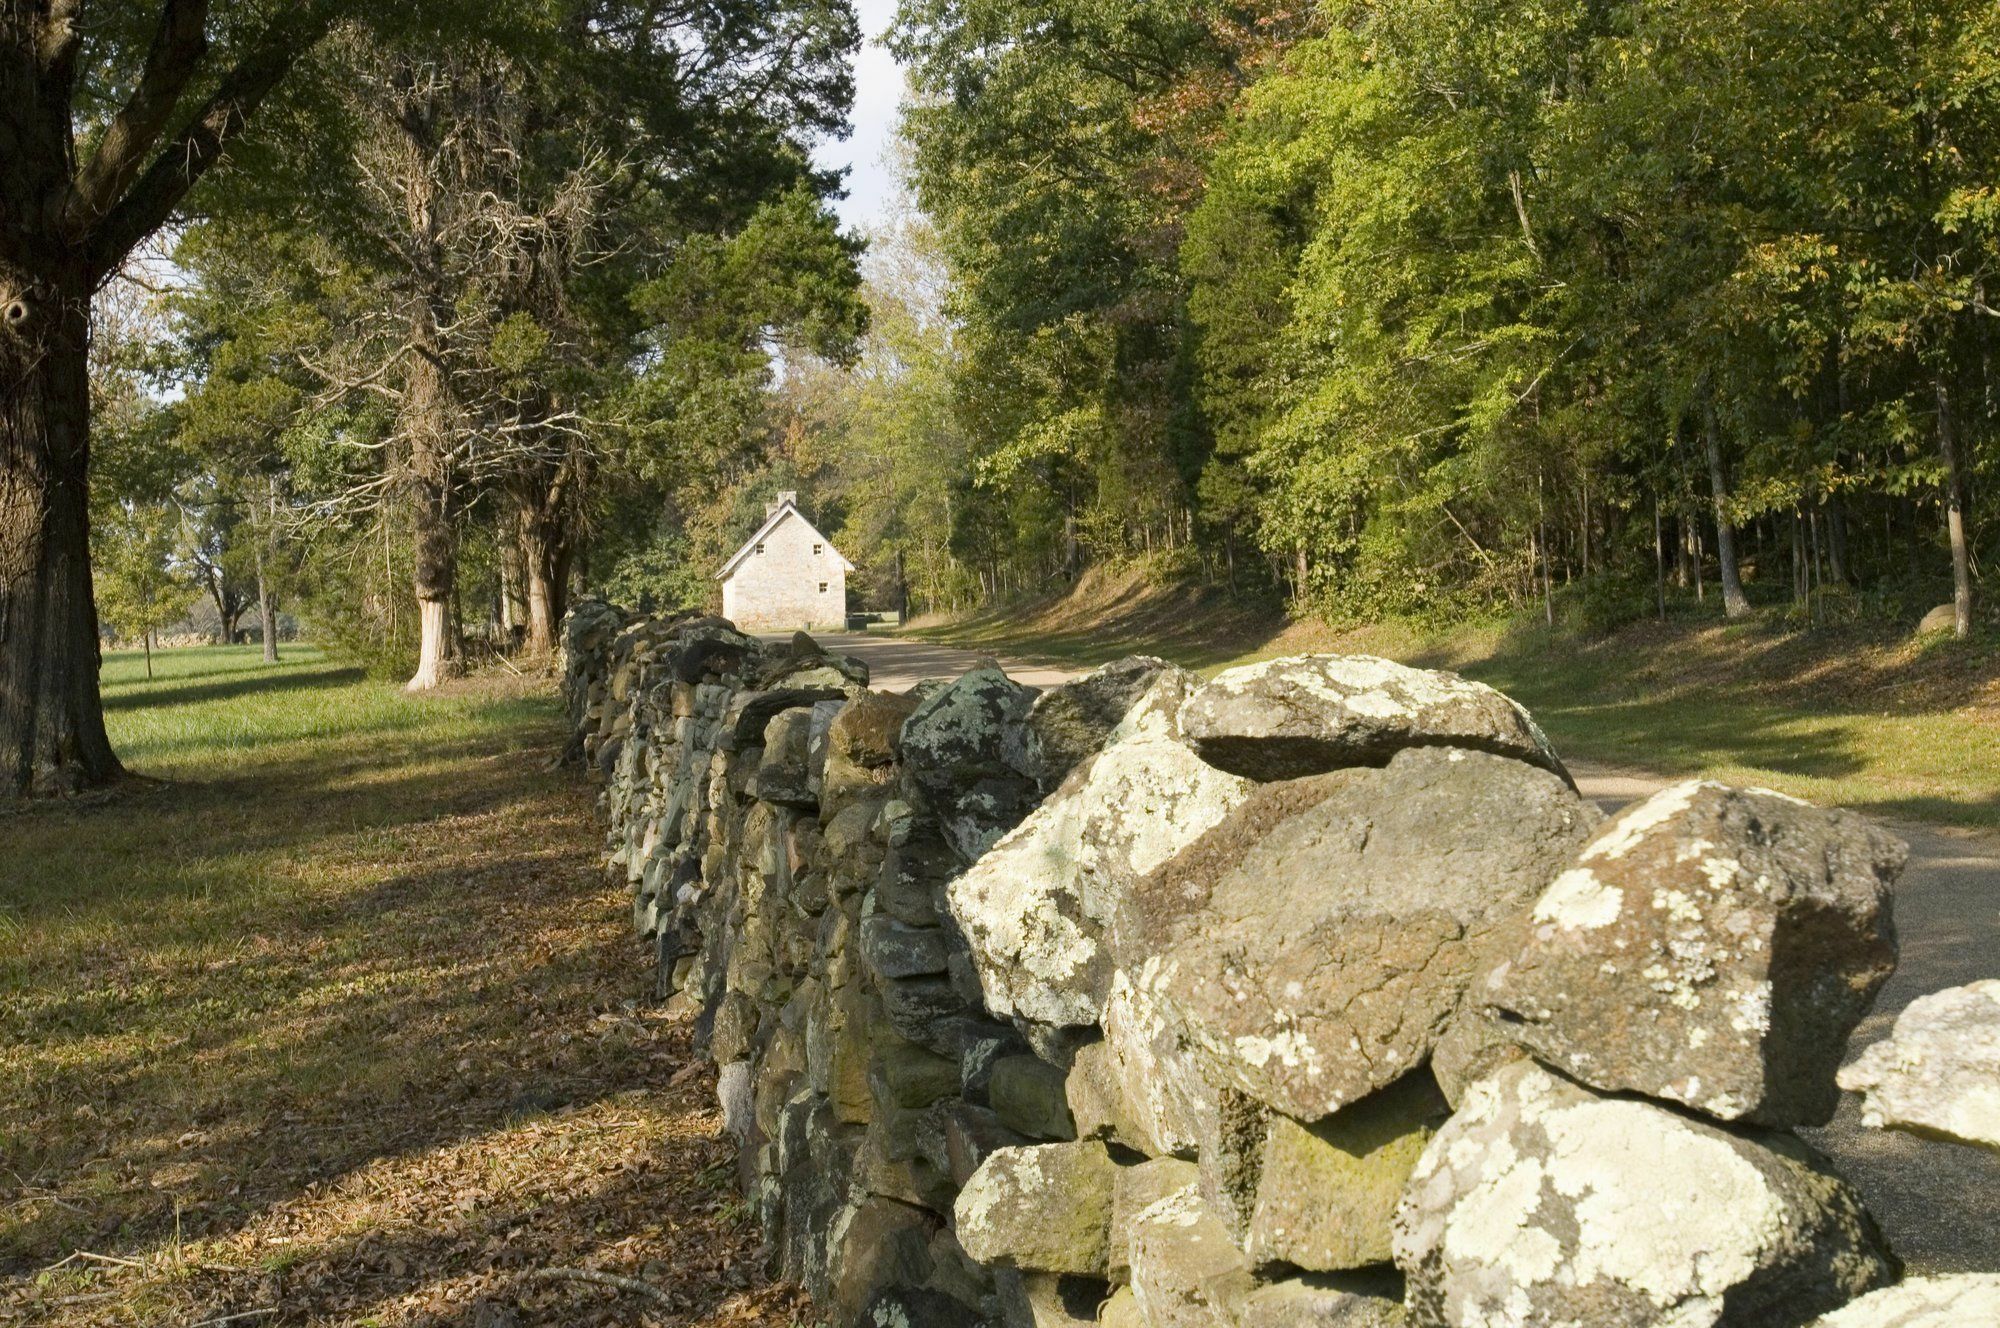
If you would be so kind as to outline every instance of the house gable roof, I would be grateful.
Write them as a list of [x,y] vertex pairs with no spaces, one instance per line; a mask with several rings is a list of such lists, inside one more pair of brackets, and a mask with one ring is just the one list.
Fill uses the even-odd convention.
[[853,572],[856,568],[797,507],[791,500],[780,503],[753,535],[737,550],[715,575],[715,580],[726,580],[768,535],[788,517],[795,517],[832,552],[844,571]]

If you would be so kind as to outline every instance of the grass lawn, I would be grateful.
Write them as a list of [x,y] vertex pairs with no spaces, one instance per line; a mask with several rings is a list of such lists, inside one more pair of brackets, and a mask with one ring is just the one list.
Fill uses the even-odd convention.
[[1053,605],[916,626],[916,634],[951,645],[1065,663],[1096,664],[1131,653],[1158,654],[1205,672],[1283,653],[1326,650],[1379,654],[1414,664],[1455,669],[1505,690],[1531,709],[1563,755],[1673,777],[1696,775],[1767,787],[1881,816],[1988,829],[2000,828],[2000,654],[1993,640],[1912,639],[1906,632],[1880,626],[1797,632],[1765,619],[1731,625],[1707,619],[1636,625],[1597,641],[1578,641],[1527,626],[1479,626],[1428,634],[1394,626],[1339,632],[1230,605],[1214,593],[1149,589],[1132,578],[1107,579]]
[[649,1280],[676,1299],[680,1323],[787,1324],[797,1308],[788,1291],[763,1285],[706,1076],[691,1071],[687,1033],[644,1005],[647,976],[624,897],[595,864],[602,836],[580,777],[548,768],[562,737],[554,697],[518,681],[473,680],[420,700],[299,647],[268,668],[253,647],[159,651],[151,682],[136,654],[106,659],[106,704],[115,746],[140,781],[104,801],[0,815],[0,1325],[77,1325],[266,1325],[635,1324],[661,1307],[599,1286],[534,1277],[534,1269],[595,1267]]

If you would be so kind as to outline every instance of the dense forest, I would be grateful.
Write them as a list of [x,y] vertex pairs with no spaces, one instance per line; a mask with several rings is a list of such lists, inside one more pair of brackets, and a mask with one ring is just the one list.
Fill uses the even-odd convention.
[[857,27],[845,0],[524,0],[520,3],[8,0],[0,5],[0,784],[56,792],[115,777],[94,683],[99,641],[142,642],[198,605],[224,638],[252,624],[271,651],[279,618],[427,688],[483,652],[545,654],[577,589],[649,606],[711,601],[713,571],[779,489],[794,489],[859,567],[854,607],[945,611],[1063,590],[1094,564],[1135,563],[1338,622],[1532,613],[1592,628],[1647,614],[1792,614],[1800,624],[1914,616],[1949,598],[1964,636],[1996,529],[1987,479],[2000,423],[2000,111],[2000,10],[1973,2],[1427,1],[906,0],[888,40],[910,77],[899,146],[907,206],[869,236],[842,232],[831,209],[842,183],[811,156],[847,119]]
[[1606,622],[1692,599],[1733,616],[1775,601],[1813,620],[1956,601],[1963,633],[1989,522],[1976,506],[2000,414],[1994,305],[2000,161],[2000,12],[1961,3],[1515,3],[1511,0],[1213,5],[938,0],[907,6],[899,42],[917,83],[907,126],[914,184],[948,264],[956,339],[949,392],[983,504],[954,527],[956,555],[994,586],[1047,586],[1089,559],[1151,554],[1236,584],[1269,584],[1334,619],[1534,608]]

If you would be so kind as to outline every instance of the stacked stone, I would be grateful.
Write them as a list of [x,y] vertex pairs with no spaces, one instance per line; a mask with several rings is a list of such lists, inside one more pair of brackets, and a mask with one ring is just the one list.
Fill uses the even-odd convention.
[[[1200,680],[1157,660],[1129,660],[1038,696],[990,666],[900,697],[860,691],[866,675],[810,646],[764,647],[710,618],[605,629],[591,624],[603,664],[573,663],[585,749],[605,779],[612,851],[661,947],[663,986],[706,1034],[725,1118],[778,1266],[851,1324],[921,1325],[1765,1325],[1798,1328],[1893,1280],[1894,1265],[1850,1188],[1788,1131],[1830,1114],[1840,1050],[1894,961],[1886,893],[1901,847],[1859,820],[1756,791],[1685,784],[1603,823],[1520,707],[1469,681],[1364,658],[1292,657]],[[1900,1306],[1945,1293],[1913,1283]]]
[[1841,1049],[1894,963],[1887,890],[1902,861],[1901,845],[1857,819],[1766,793],[1684,784],[1602,825],[1525,711],[1481,685],[1366,658],[1293,658],[1231,671],[1204,685],[1168,672],[1062,788],[950,888],[992,1010],[1010,1017],[1034,1045],[1074,1044],[1065,1089],[1079,1138],[999,1152],[967,1183],[956,1205],[959,1238],[975,1257],[1022,1272],[1026,1324],[1801,1325],[1893,1279],[1896,1267],[1852,1190],[1787,1130],[1830,1116]]
[[584,598],[577,603],[565,621],[561,647],[562,688],[572,740],[580,746],[593,738],[604,719],[608,690],[612,640],[623,630],[627,620],[621,611],[596,598]]

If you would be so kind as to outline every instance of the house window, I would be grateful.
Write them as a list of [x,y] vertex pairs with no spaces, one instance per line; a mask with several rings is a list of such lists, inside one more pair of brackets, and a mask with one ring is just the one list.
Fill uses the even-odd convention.
[[815,543],[813,546],[813,554],[816,556],[820,556],[823,551],[823,546],[819,543]]
[[756,545],[755,552],[756,554],[761,555],[765,553],[765,547],[764,543],[760,542]]
[[818,586],[819,593],[826,593],[828,589],[828,582],[820,582]]

